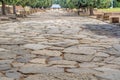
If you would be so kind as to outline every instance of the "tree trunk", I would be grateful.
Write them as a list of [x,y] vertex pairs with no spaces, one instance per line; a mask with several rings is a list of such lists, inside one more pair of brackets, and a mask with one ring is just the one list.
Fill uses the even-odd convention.
[[13,14],[17,15],[16,14],[16,5],[13,5]]
[[93,9],[95,9],[93,7],[89,7],[90,16],[94,15]]
[[2,2],[2,15],[6,15],[5,9],[6,7],[5,6],[5,2],[4,1],[0,1]]

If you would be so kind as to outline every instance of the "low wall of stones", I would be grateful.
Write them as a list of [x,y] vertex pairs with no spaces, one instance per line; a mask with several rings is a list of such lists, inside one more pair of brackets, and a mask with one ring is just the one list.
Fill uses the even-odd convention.
[[18,17],[26,17],[28,15],[38,12],[44,12],[46,10],[42,9],[39,9],[35,8],[37,9],[32,9],[28,11],[19,11],[17,14]]
[[97,12],[99,13],[95,13],[96,18],[100,20],[106,21],[107,20],[111,23],[120,23],[119,19],[120,21],[120,12]]

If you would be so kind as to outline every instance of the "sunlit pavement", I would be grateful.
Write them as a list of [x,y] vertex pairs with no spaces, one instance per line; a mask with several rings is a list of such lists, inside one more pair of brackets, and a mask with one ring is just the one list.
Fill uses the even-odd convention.
[[14,22],[3,24],[0,25],[0,80],[119,80],[120,78],[120,28],[117,26],[113,25],[94,19],[93,19],[86,17],[80,17],[73,13],[69,13],[65,11],[61,10],[48,10],[45,12],[40,12],[29,16],[24,20],[19,21],[21,22]]

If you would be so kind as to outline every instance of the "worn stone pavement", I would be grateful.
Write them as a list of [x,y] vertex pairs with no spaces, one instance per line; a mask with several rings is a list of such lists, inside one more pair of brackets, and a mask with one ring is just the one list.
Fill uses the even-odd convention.
[[47,10],[49,11],[36,13],[34,14],[29,16],[25,19],[18,22],[12,22],[0,25],[0,80],[120,80],[120,27],[113,25],[94,19],[93,19],[86,17],[82,17],[78,16],[73,13],[68,13],[64,11],[60,10]]

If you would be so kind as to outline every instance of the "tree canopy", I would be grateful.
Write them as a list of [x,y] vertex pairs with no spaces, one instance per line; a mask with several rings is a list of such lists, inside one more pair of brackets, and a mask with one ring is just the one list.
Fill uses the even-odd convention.
[[0,0],[0,1],[2,4],[3,15],[4,14],[5,14],[4,8],[5,10],[4,6],[5,8],[5,4],[16,6],[14,5],[21,5],[22,7],[29,6],[33,7],[34,8],[35,7],[40,8],[44,7],[42,8],[47,8],[51,6],[53,4],[59,4],[64,8],[69,8],[73,9],[74,8],[89,7],[90,8],[91,7],[95,8],[93,7],[98,8],[110,8],[111,5],[113,5],[113,7],[120,7],[120,0]]

